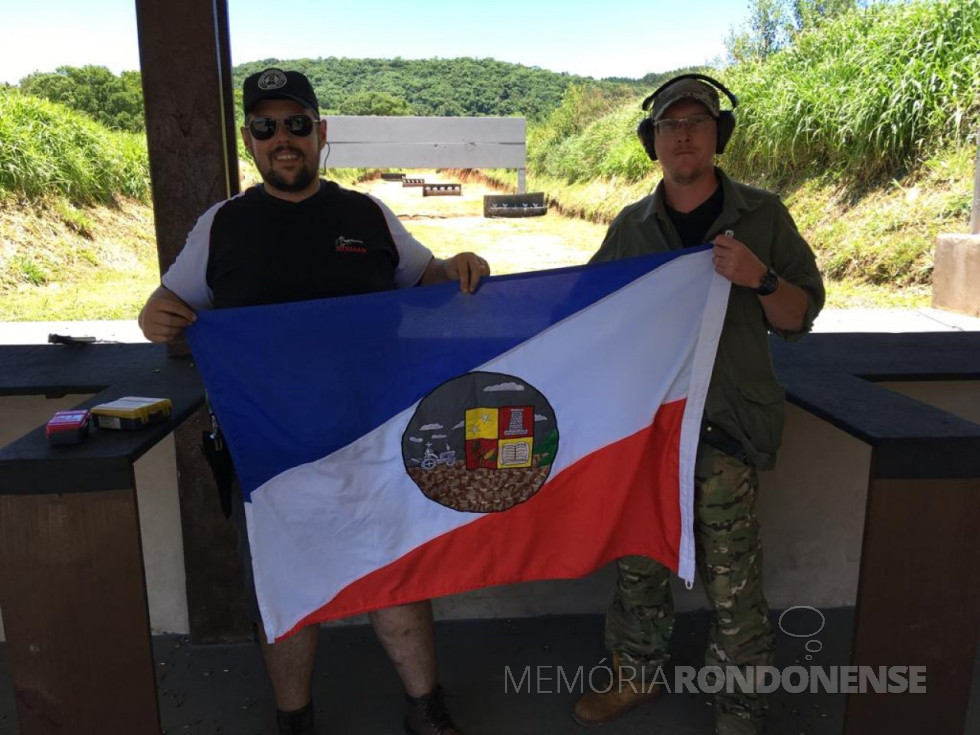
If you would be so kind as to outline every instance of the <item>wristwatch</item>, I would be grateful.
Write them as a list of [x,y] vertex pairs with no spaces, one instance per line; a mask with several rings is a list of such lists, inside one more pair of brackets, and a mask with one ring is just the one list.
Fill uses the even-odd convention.
[[759,285],[756,290],[757,294],[764,296],[770,295],[776,291],[779,285],[779,277],[775,270],[770,266],[762,277]]

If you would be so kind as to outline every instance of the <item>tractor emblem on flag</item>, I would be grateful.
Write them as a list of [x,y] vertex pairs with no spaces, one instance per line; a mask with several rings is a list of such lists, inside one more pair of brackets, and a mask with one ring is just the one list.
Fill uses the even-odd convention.
[[440,464],[444,464],[449,467],[453,467],[456,464],[455,451],[447,448],[447,450],[438,454],[431,450],[431,445],[427,443],[425,452],[420,464],[423,470],[433,470]]
[[467,512],[493,512],[505,510],[532,497],[548,477],[558,448],[559,434],[554,410],[544,396],[530,384],[514,376],[487,372],[471,372],[448,381],[427,395],[419,404],[402,437],[403,458],[407,472],[426,497],[448,507]]

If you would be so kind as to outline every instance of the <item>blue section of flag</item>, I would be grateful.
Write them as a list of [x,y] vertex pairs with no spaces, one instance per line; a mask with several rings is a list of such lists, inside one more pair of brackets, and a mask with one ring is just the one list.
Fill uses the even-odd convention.
[[[202,312],[186,335],[232,453],[245,497],[270,478],[294,466],[315,461],[359,438],[411,405],[446,380],[472,370],[683,253],[630,258],[610,263],[490,278],[473,295],[461,294],[456,283],[313,301]],[[655,315],[637,315],[638,321]]]

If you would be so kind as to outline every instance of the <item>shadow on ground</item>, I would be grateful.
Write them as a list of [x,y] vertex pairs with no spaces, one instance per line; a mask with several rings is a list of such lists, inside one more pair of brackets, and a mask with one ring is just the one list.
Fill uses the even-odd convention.
[[[468,735],[534,735],[590,732],[574,724],[568,715],[574,699],[588,684],[592,668],[609,664],[602,643],[602,616],[578,615],[533,618],[438,622],[437,644],[442,676],[452,713]],[[154,644],[163,727],[167,735],[217,733],[240,735],[274,735],[272,699],[256,646],[249,644],[194,646],[183,636],[157,636]],[[322,732],[332,735],[381,735],[401,733],[401,686],[368,625],[323,628],[315,681],[315,700]],[[654,704],[633,711],[618,722],[601,727],[603,735],[654,734],[689,735],[712,732],[712,708],[709,694],[672,692]],[[837,735],[843,727],[844,695],[776,692],[772,697],[770,732],[779,735]],[[808,648],[819,649],[808,662],[805,640],[777,632],[777,666],[827,666],[848,664],[853,609],[825,610],[826,624]],[[678,615],[674,644],[674,665],[698,667],[704,648],[709,617],[704,611]],[[0,644],[0,735],[17,735],[11,683]],[[602,676],[597,668],[592,678],[601,687]],[[667,671],[667,679],[673,689],[673,672]]]

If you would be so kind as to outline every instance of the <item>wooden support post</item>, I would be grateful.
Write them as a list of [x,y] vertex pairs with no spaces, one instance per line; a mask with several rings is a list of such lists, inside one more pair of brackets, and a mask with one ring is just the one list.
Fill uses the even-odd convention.
[[239,182],[228,35],[226,0],[202,3],[197,0],[137,0],[136,5],[155,222],[161,273],[173,262],[192,226],[207,207],[238,192]]
[[[172,263],[198,217],[210,206],[240,191],[226,0],[136,0],[141,62],[159,261],[162,273]],[[251,637],[251,626],[237,601],[241,595],[234,548],[234,533],[219,511],[210,471],[199,448],[204,419],[202,412],[175,431],[191,636],[195,642],[235,640]]]

